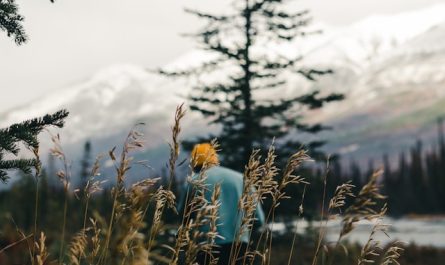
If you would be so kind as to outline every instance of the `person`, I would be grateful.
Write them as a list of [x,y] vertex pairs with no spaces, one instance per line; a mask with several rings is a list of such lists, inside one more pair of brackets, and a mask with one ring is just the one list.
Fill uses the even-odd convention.
[[[242,214],[238,208],[238,204],[243,192],[243,176],[241,173],[219,165],[219,161],[215,148],[209,143],[202,143],[194,146],[192,153],[192,161],[193,173],[192,180],[200,177],[201,170],[205,167],[205,185],[208,192],[205,193],[206,200],[210,201],[215,185],[220,185],[219,206],[217,225],[217,232],[218,236],[215,240],[216,247],[212,249],[212,255],[218,259],[218,265],[225,265],[229,263],[233,249],[239,233]],[[248,231],[239,236],[238,253],[237,257],[242,257],[246,250],[250,239]],[[256,226],[260,226],[264,225],[264,213],[259,202],[255,213],[255,217],[257,221]],[[204,252],[200,252],[196,258],[197,263],[201,265],[205,265],[209,264],[210,259],[208,254]],[[180,209],[184,209],[186,193],[190,193],[193,187],[186,181],[182,198],[180,201]],[[242,258],[238,258],[236,264],[243,264]],[[205,233],[209,227],[201,227],[201,231]]]

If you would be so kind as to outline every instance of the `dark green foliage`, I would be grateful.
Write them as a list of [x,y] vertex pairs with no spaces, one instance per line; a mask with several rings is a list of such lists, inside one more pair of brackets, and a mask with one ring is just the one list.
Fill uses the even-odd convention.
[[[12,37],[17,45],[20,45],[26,42],[28,38],[25,32],[24,28],[22,24],[24,17],[18,13],[18,6],[14,0],[0,0],[0,29],[7,32],[6,33],[8,37]],[[54,0],[50,0],[50,2],[54,3]]]
[[0,0],[0,29],[6,32],[8,37],[12,37],[17,45],[23,44],[27,39],[25,31],[22,24],[24,17],[18,14],[18,7],[14,0]]
[[[382,181],[384,188],[384,194],[388,196],[389,214],[397,216],[411,213],[416,214],[441,214],[445,213],[445,154],[445,146],[442,121],[439,119],[438,128],[438,139],[429,151],[425,151],[420,140],[410,149],[408,153],[401,152],[399,156],[398,167],[391,167],[390,158],[386,155],[383,156],[384,175]],[[354,185],[361,187],[363,182],[369,173],[362,174],[357,164],[352,161],[351,171],[343,173],[342,177],[345,179],[351,179]],[[369,172],[374,167],[371,163],[367,172]],[[340,177],[334,175],[334,179]]]
[[[443,124],[439,120],[438,127],[438,139],[428,151],[423,150],[421,140],[417,142],[408,152],[401,152],[398,159],[398,165],[391,165],[391,159],[387,154],[383,155],[382,164],[384,171],[383,177],[379,180],[383,186],[383,194],[387,195],[388,214],[395,217],[411,214],[445,214],[445,146]],[[356,160],[351,160],[348,167],[342,168],[347,162],[339,159],[330,162],[326,186],[326,192],[327,198],[332,197],[336,187],[349,180],[359,191],[368,180],[372,172],[381,167],[381,163],[375,163],[371,159],[364,171]],[[298,174],[305,177],[311,184],[307,188],[305,198],[305,217],[310,219],[317,216],[320,212],[322,204],[323,185],[323,179],[326,172],[325,165],[322,167],[318,165],[311,169],[302,169]],[[291,198],[282,202],[276,212],[277,216],[289,218],[297,216],[298,207],[303,193],[303,187],[294,187],[290,186],[286,192]],[[265,201],[265,207],[270,207],[269,202]]]
[[[224,165],[241,171],[254,147],[266,150],[274,137],[282,158],[303,145],[287,137],[299,132],[316,133],[327,128],[319,124],[308,125],[303,122],[301,109],[314,109],[322,107],[324,103],[343,99],[341,94],[320,95],[320,90],[301,95],[296,83],[293,93],[283,95],[283,87],[286,83],[285,74],[295,73],[311,81],[322,75],[331,74],[331,70],[305,68],[299,65],[302,56],[287,58],[283,56],[270,56],[269,52],[254,51],[257,46],[281,45],[315,32],[308,32],[305,27],[312,21],[307,10],[293,13],[285,10],[284,1],[276,0],[234,1],[234,13],[227,15],[214,15],[192,10],[186,11],[207,21],[206,26],[195,34],[189,35],[198,41],[202,49],[213,52],[217,56],[211,61],[194,68],[182,71],[172,71],[160,70],[161,74],[174,77],[193,76],[199,77],[217,72],[229,65],[233,71],[227,71],[225,80],[212,82],[199,82],[190,94],[191,109],[210,119],[212,123],[222,125],[222,129],[219,135],[204,136],[201,140],[208,140],[218,136]],[[273,97],[260,98],[257,93],[271,92],[275,93]],[[315,150],[321,142],[305,144]]]
[[91,143],[90,141],[86,141],[84,145],[83,156],[80,162],[80,182],[81,180],[80,187],[79,186],[80,190],[84,189],[87,183],[88,179],[91,174],[91,166],[92,162],[91,151]]
[[38,167],[40,162],[36,159],[28,159],[14,158],[8,159],[7,156],[17,157],[20,149],[19,145],[24,144],[26,148],[34,152],[34,153],[38,152],[39,144],[37,137],[40,132],[45,128],[49,126],[63,127],[64,123],[64,119],[68,116],[68,112],[64,109],[53,114],[48,114],[42,117],[28,120],[20,123],[14,124],[7,128],[0,129],[0,180],[5,183],[8,179],[7,170],[19,169],[26,173],[29,173],[32,167]]

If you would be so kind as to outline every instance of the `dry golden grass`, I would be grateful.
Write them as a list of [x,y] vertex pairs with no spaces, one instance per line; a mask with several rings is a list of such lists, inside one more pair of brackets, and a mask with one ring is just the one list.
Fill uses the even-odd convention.
[[[213,165],[205,163],[197,177],[192,179],[192,172],[186,179],[194,187],[193,192],[187,192],[183,215],[177,218],[182,220],[177,230],[175,243],[168,245],[157,241],[163,230],[164,213],[166,209],[176,210],[176,198],[171,189],[174,179],[180,151],[180,123],[185,114],[182,104],[176,110],[170,145],[168,187],[158,186],[159,179],[145,179],[126,188],[125,181],[129,170],[134,162],[131,153],[143,147],[142,135],[134,127],[127,136],[119,157],[114,147],[109,154],[116,170],[115,185],[111,192],[113,200],[109,218],[88,211],[89,200],[92,194],[102,190],[103,181],[95,180],[100,171],[100,155],[96,160],[84,190],[82,191],[84,204],[83,229],[74,236],[68,244],[68,250],[64,249],[65,231],[67,213],[65,200],[64,217],[58,263],[73,265],[114,265],[184,264],[189,265],[195,264],[197,254],[204,251],[209,264],[217,265],[218,261],[215,255],[215,241],[218,236],[217,229],[217,221],[219,206],[220,185],[215,187],[210,200],[206,200],[206,170]],[[302,177],[295,173],[309,157],[304,150],[299,150],[289,158],[285,167],[281,171],[276,165],[275,148],[272,143],[265,158],[261,157],[260,150],[254,150],[245,168],[243,193],[239,203],[239,209],[242,214],[241,225],[232,246],[230,262],[233,265],[239,260],[244,264],[254,264],[254,260],[265,265],[273,264],[272,255],[273,236],[269,229],[262,229],[257,242],[250,242],[246,252],[241,252],[240,239],[244,233],[252,234],[257,205],[267,198],[272,202],[270,210],[266,214],[266,221],[272,226],[275,220],[275,211],[281,201],[289,198],[285,191],[289,185],[301,185],[305,188],[309,183]],[[317,243],[314,247],[313,265],[320,264],[319,256],[323,249],[328,257],[331,251],[341,246],[343,238],[355,228],[355,224],[361,220],[381,219],[386,211],[386,207],[378,208],[384,198],[379,191],[378,177],[383,173],[377,170],[371,177],[368,183],[355,195],[353,191],[354,186],[348,182],[337,187],[332,198],[328,201],[323,193],[323,202],[327,201],[327,213],[322,209],[322,220],[326,222],[330,219],[341,218],[342,226],[338,239],[333,248],[325,243],[326,226],[321,226]],[[388,248],[386,252],[381,254],[380,247],[374,236],[379,232],[386,232],[387,225],[378,223],[374,228],[357,261],[357,265],[373,263],[376,255],[382,255],[381,264],[396,264],[402,249],[399,243]],[[63,184],[67,199],[70,192],[70,172],[68,163],[58,136],[53,137],[54,147],[51,152],[62,161],[63,169],[57,174]],[[45,245],[45,235],[43,231],[30,249],[31,263],[39,265],[45,265],[51,255]],[[148,228],[144,220],[150,210],[152,214],[152,222]],[[295,231],[288,262],[290,264],[292,258],[296,235]],[[302,215],[304,207],[304,191],[301,204],[295,207]],[[328,264],[335,264],[335,255],[327,259]],[[345,209],[347,198],[353,198],[352,204]],[[204,226],[209,227],[207,234],[200,231]],[[218,149],[217,141],[212,141],[213,148]],[[167,254],[160,254],[159,249],[168,250]]]

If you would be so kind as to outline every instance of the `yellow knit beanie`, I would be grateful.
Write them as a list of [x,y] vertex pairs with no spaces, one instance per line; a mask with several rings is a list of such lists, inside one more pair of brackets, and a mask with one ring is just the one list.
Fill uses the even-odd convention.
[[200,144],[196,144],[193,149],[191,154],[192,156],[192,166],[195,167],[200,167],[206,164],[207,166],[212,165],[217,165],[219,162],[216,151],[213,146],[209,143],[202,143]]

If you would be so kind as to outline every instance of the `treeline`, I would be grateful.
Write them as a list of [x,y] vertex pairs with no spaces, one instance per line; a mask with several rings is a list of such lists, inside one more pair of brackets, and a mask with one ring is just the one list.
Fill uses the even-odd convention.
[[[431,148],[426,149],[420,140],[409,150],[398,155],[398,161],[391,160],[386,154],[382,157],[384,173],[381,179],[384,193],[388,196],[388,213],[393,216],[398,216],[410,214],[436,214],[445,213],[445,140],[442,123],[439,122],[437,139]],[[365,170],[352,160],[347,168],[342,160],[332,160],[326,169],[326,165],[316,169],[306,169],[300,173],[311,183],[305,187],[301,185],[288,188],[287,193],[291,198],[282,202],[277,211],[277,216],[284,218],[293,218],[298,215],[299,207],[304,196],[304,217],[309,218],[318,217],[323,203],[323,192],[326,198],[331,197],[337,186],[349,181],[359,190],[377,168],[371,162]],[[32,227],[35,206],[33,202],[36,184],[33,176],[22,174],[19,180],[6,189],[0,190],[0,215],[1,223],[12,229],[16,226],[26,229]],[[56,227],[60,225],[64,198],[63,186],[56,179],[56,170],[51,158],[40,179],[39,184],[39,207],[40,225],[47,227]],[[78,194],[79,198],[71,196],[68,201],[71,213],[70,226],[75,232],[82,220],[83,212],[82,194]],[[95,196],[91,202],[91,211],[97,211],[99,215],[107,216],[113,200],[106,191]],[[90,169],[93,164],[90,143],[86,143],[83,157],[80,162],[80,171],[76,174],[80,180],[80,186],[84,185]],[[170,221],[176,222],[174,214],[168,214]],[[266,209],[268,205],[267,199],[264,203]],[[329,203],[325,199],[325,204]]]
[[[391,167],[391,162],[388,156],[384,155],[382,159],[384,170],[384,176],[382,180],[385,193],[388,197],[389,210],[391,215],[416,214],[432,214],[445,213],[445,140],[443,130],[443,123],[441,119],[438,122],[438,135],[437,139],[427,151],[420,139],[419,141],[406,152],[399,152],[397,167]],[[360,172],[358,169],[353,172],[358,176],[353,175],[351,179],[364,179],[360,176]]]
[[[445,140],[441,118],[438,122],[438,136],[429,149],[425,147],[420,139],[407,151],[400,152],[398,156],[390,157],[386,154],[382,156],[383,163],[377,164],[370,160],[367,167],[363,167],[355,160],[346,161],[341,158],[330,160],[328,164],[324,163],[315,167],[313,166],[299,173],[311,183],[305,187],[290,187],[287,192],[291,198],[281,203],[278,213],[282,218],[288,219],[298,215],[298,207],[304,198],[305,217],[310,219],[319,215],[323,204],[323,194],[328,198],[332,196],[337,186],[349,181],[354,185],[357,190],[361,189],[368,180],[372,173],[382,167],[384,171],[380,181],[383,192],[387,197],[388,214],[395,217],[412,214],[445,214]],[[324,199],[325,207],[328,203],[328,199]]]

